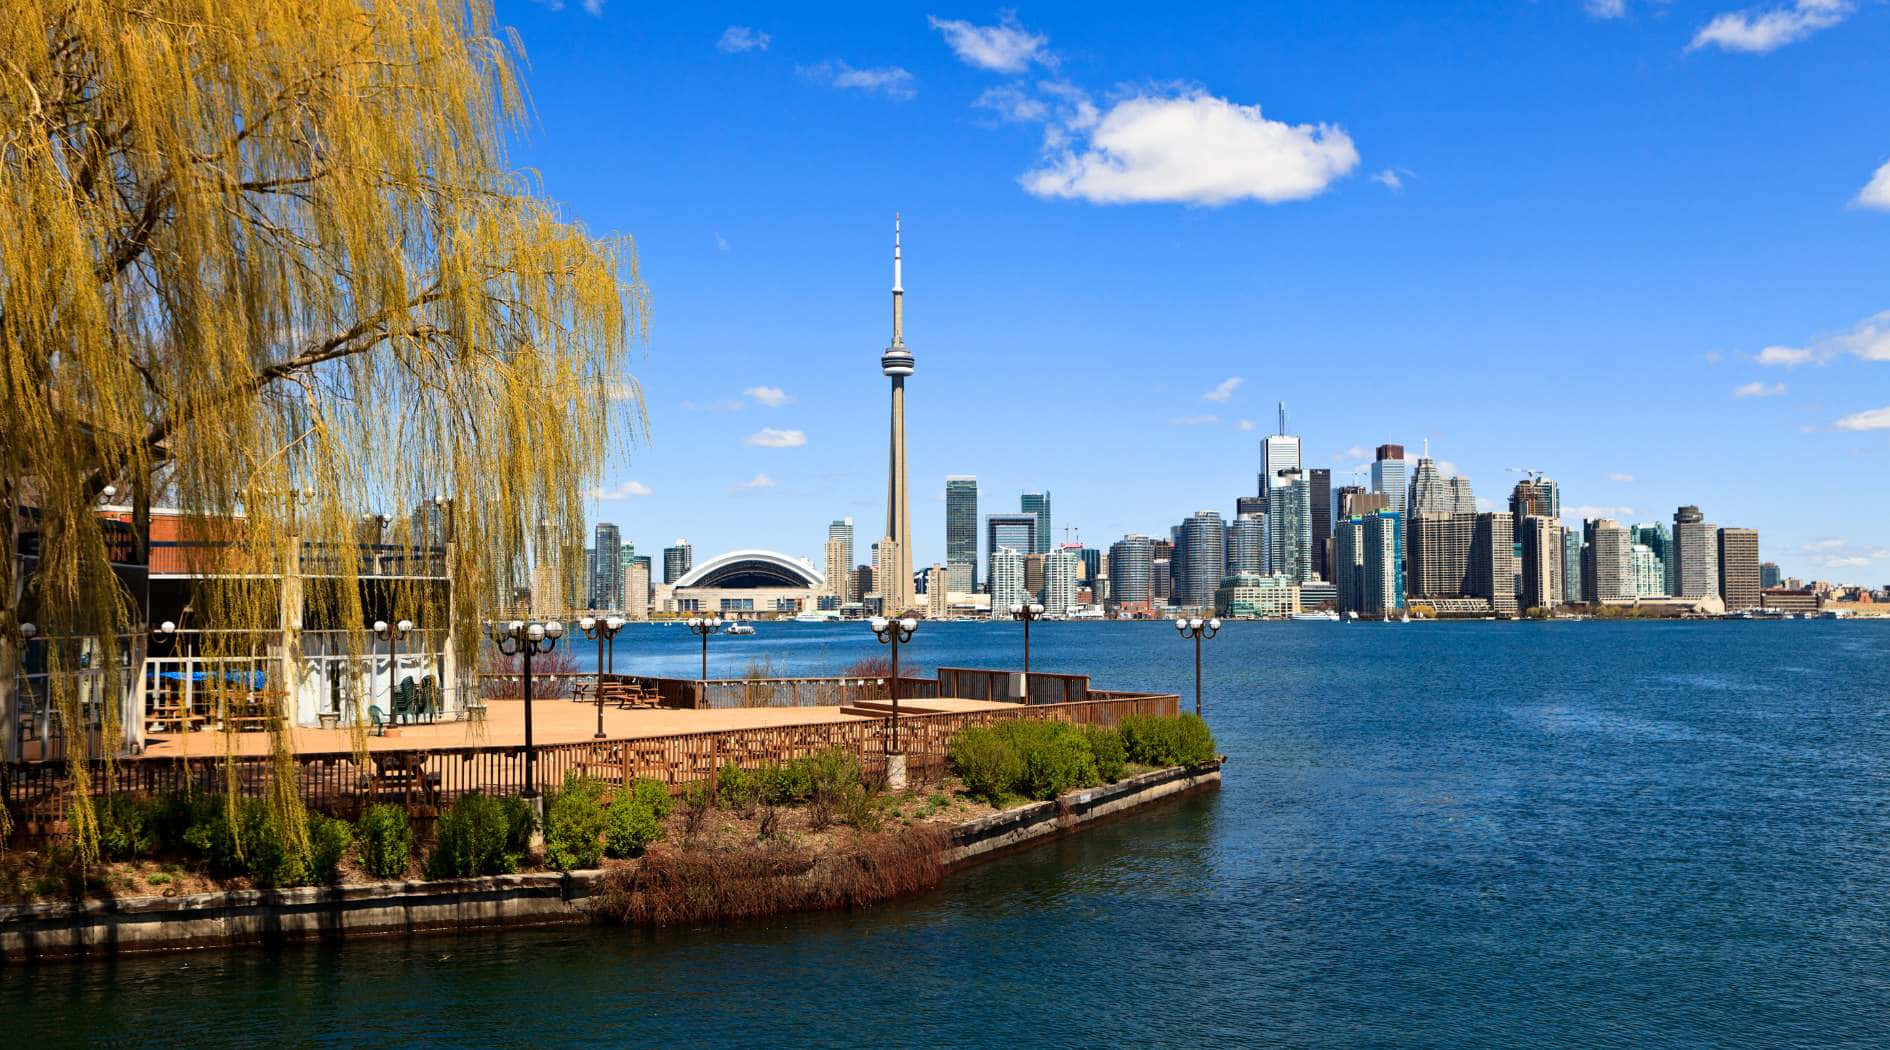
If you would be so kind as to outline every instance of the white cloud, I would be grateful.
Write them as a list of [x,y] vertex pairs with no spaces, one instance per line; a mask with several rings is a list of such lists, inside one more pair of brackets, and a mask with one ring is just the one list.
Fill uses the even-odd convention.
[[1625,520],[1633,517],[1636,509],[1630,506],[1581,505],[1562,508],[1564,518],[1580,520],[1606,518]]
[[1503,505],[1494,500],[1483,497],[1475,497],[1475,504],[1478,511],[1483,512],[1491,512],[1500,511],[1504,509]]
[[1635,477],[1633,474],[1621,472],[1611,472],[1606,475],[1608,481],[1622,483],[1631,483],[1635,481]]
[[1373,455],[1372,451],[1360,445],[1354,445],[1341,454],[1340,458],[1354,460],[1370,460]]
[[594,500],[620,500],[636,497],[648,496],[652,494],[648,486],[636,480],[626,480],[613,486],[593,488],[590,494]]
[[771,407],[778,407],[793,402],[794,398],[779,387],[765,386],[752,386],[744,390],[745,395],[759,403]]
[[1780,365],[1789,367],[1809,363],[1824,363],[1839,355],[1846,354],[1868,361],[1890,361],[1890,311],[1884,311],[1862,320],[1849,331],[1822,337],[1803,347],[1769,346],[1760,351],[1756,359],[1761,365]]
[[917,96],[913,75],[904,68],[895,66],[875,69],[857,69],[842,61],[833,60],[798,70],[804,77],[838,88],[860,90],[869,94],[879,93],[895,101],[907,101]]
[[1240,430],[1245,431],[1253,431],[1256,427],[1255,422],[1249,419],[1240,419],[1237,425]]
[[1385,186],[1395,192],[1401,192],[1404,186],[1403,179],[1412,174],[1408,169],[1398,168],[1388,168],[1370,175],[1371,180]]
[[1002,14],[998,25],[980,26],[961,20],[947,20],[928,15],[930,26],[942,33],[948,45],[961,60],[974,67],[1001,73],[1022,73],[1034,62],[1044,65],[1053,65],[1055,60],[1044,50],[1049,40],[1046,36],[1026,30],[1009,12]]
[[1435,465],[1441,476],[1446,477],[1460,476],[1461,472],[1458,467],[1453,461],[1446,460],[1436,461]]
[[1720,351],[1715,350],[1706,352],[1705,357],[1706,361],[1710,364],[1719,364],[1723,357]]
[[1185,426],[1210,425],[1219,422],[1219,416],[1211,414],[1202,414],[1173,417],[1169,421],[1172,425]]
[[1784,395],[1787,391],[1787,386],[1782,382],[1768,385],[1760,381],[1755,381],[1736,388],[1733,392],[1734,398],[1770,397]]
[[1839,419],[1833,425],[1834,429],[1849,431],[1862,431],[1890,429],[1890,405],[1886,407],[1858,412]]
[[1142,95],[1117,102],[1089,128],[1069,127],[1087,133],[1087,143],[1079,149],[1062,149],[1042,168],[1026,172],[1021,181],[1028,192],[1041,197],[1079,198],[1094,203],[1170,202],[1220,205],[1247,198],[1273,203],[1316,196],[1358,164],[1358,154],[1348,134],[1334,125],[1292,125],[1264,118],[1258,106],[1243,106],[1199,91],[1169,96]]
[[726,252],[729,250],[729,243],[724,236],[716,231],[713,235],[716,246],[719,251]]
[[1839,23],[1852,12],[1850,0],[1796,0],[1788,6],[1761,10],[1749,10],[1719,14],[1699,30],[1687,47],[1688,52],[1710,46],[1727,51],[1751,53],[1765,53],[1805,38],[1817,31]]
[[725,53],[739,53],[751,51],[766,51],[771,43],[771,35],[746,26],[728,26],[716,44],[717,49]]
[[1875,170],[1874,175],[1853,201],[1854,206],[1890,211],[1890,160]]
[[1002,120],[1015,123],[1030,123],[1047,121],[1050,116],[1050,104],[1033,96],[1017,85],[1003,85],[985,90],[972,104],[974,108],[988,109],[997,113]]
[[752,491],[776,487],[774,480],[764,473],[757,473],[753,478],[746,481],[739,482],[732,486],[730,492],[736,492]]
[[604,0],[581,0],[581,6],[588,13],[594,16],[601,16],[604,4]]
[[1223,403],[1229,401],[1234,392],[1245,382],[1242,377],[1234,376],[1224,380],[1211,390],[1202,395],[1202,400]]
[[1593,17],[1604,19],[1615,19],[1624,17],[1626,13],[1626,0],[1585,0],[1584,5],[1585,10]]
[[755,447],[778,448],[793,448],[806,446],[806,436],[802,430],[765,427],[744,439],[744,444]]

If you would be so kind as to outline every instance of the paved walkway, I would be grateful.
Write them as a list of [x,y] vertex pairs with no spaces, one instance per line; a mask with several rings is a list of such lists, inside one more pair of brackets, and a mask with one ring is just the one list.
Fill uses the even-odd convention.
[[[812,707],[622,710],[607,706],[603,712],[606,737],[620,739],[801,724],[860,720],[834,706]],[[486,724],[466,722],[403,724],[383,735],[368,737],[369,750],[398,750],[523,744],[524,703],[518,700],[488,700]],[[534,742],[539,745],[593,740],[597,722],[596,705],[564,699],[533,701]],[[185,734],[153,734],[147,737],[146,757],[165,757],[217,755],[224,753],[226,736],[214,730]],[[352,753],[351,729],[293,728],[292,744],[297,754]],[[955,698],[937,698],[901,703],[902,714],[926,711],[969,711],[1016,706],[1011,704]],[[237,754],[256,755],[268,753],[269,735],[263,732],[235,733]]]

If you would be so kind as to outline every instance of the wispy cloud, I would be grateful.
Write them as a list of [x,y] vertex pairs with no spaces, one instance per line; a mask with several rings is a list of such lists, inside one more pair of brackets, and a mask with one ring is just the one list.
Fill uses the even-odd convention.
[[1081,199],[1093,203],[1171,202],[1215,206],[1248,199],[1272,203],[1314,197],[1357,165],[1359,157],[1350,137],[1336,125],[1289,124],[1264,117],[1259,106],[1240,105],[1198,90],[1168,95],[1141,95],[1116,102],[1091,128],[1074,129],[1087,137],[1081,146],[1054,152],[1044,167],[1024,173],[1021,184],[1035,196]]
[[1733,392],[1733,398],[1758,398],[1778,396],[1784,395],[1787,391],[1786,385],[1782,382],[1769,385],[1763,382],[1755,381],[1736,388]]
[[1050,116],[1050,107],[1047,102],[1034,96],[1018,85],[1011,84],[988,88],[973,101],[973,108],[993,110],[1004,121],[1014,123],[1033,123],[1047,121]]
[[1849,0],[1796,0],[1788,6],[1723,13],[1713,18],[1697,32],[1687,47],[1688,52],[1711,46],[1731,52],[1766,53],[1803,39],[1818,31],[1842,22],[1854,10]]
[[1255,421],[1248,419],[1240,419],[1237,424],[1238,428],[1243,431],[1253,431],[1256,427]]
[[1211,414],[1201,414],[1172,417],[1169,421],[1171,425],[1186,426],[1213,425],[1219,422],[1219,416]]
[[717,231],[713,235],[714,241],[719,251],[726,252],[729,250],[729,243],[725,237]]
[[1620,505],[1579,505],[1570,507],[1564,507],[1562,513],[1565,518],[1576,519],[1592,519],[1609,518],[1619,520],[1624,520],[1634,517],[1635,507]]
[[1833,335],[1824,336],[1803,347],[1767,346],[1755,358],[1762,365],[1791,367],[1803,364],[1827,362],[1840,355],[1849,355],[1868,361],[1890,361],[1890,311],[1884,311],[1860,321],[1850,330]]
[[800,68],[801,75],[811,80],[838,88],[856,90],[871,94],[879,94],[895,101],[909,101],[917,96],[914,76],[908,70],[897,66],[861,69],[852,67],[843,61],[835,60]]
[[1233,394],[1245,381],[1242,377],[1235,376],[1225,379],[1212,389],[1202,395],[1202,400],[1224,403],[1230,400]]
[[1622,483],[1631,483],[1635,481],[1635,477],[1632,473],[1616,472],[1611,472],[1606,475],[1608,481]]
[[1886,162],[1876,170],[1873,176],[1853,201],[1854,206],[1880,210],[1890,211],[1890,162]]
[[1591,16],[1602,19],[1617,19],[1625,16],[1627,9],[1626,0],[1585,0],[1583,7]]
[[652,495],[651,490],[647,485],[635,480],[626,480],[612,486],[593,488],[590,494],[594,500],[618,500]]
[[1818,567],[1830,569],[1860,568],[1882,560],[1890,560],[1890,548],[1860,546],[1842,538],[1827,537],[1806,542],[1798,548],[1797,553]]
[[1342,453],[1340,458],[1351,460],[1368,460],[1372,458],[1374,452],[1359,445],[1353,445]]
[[1394,192],[1401,192],[1404,187],[1404,179],[1414,174],[1408,169],[1402,168],[1387,168],[1371,175],[1370,179],[1386,187]]
[[805,433],[797,429],[785,429],[770,427],[765,427],[744,439],[744,444],[749,446],[771,448],[795,448],[805,446],[807,442]]
[[767,386],[752,386],[744,390],[745,395],[759,403],[769,407],[778,407],[793,402],[794,398],[779,387]]
[[766,489],[775,487],[775,481],[765,473],[757,473],[754,477],[746,481],[739,482],[732,486],[730,491],[736,493]]
[[1834,429],[1848,431],[1866,431],[1890,429],[1890,405],[1886,407],[1859,412],[1841,418],[1833,423]]
[[719,51],[732,54],[753,51],[766,51],[771,43],[771,35],[746,26],[731,25],[727,27],[715,45]]
[[977,68],[1004,73],[1022,73],[1034,62],[1048,66],[1054,65],[1054,60],[1045,49],[1048,42],[1047,36],[1024,29],[1013,13],[1005,12],[997,25],[983,26],[960,20],[948,20],[928,15],[929,25],[943,35],[949,47],[964,62]]

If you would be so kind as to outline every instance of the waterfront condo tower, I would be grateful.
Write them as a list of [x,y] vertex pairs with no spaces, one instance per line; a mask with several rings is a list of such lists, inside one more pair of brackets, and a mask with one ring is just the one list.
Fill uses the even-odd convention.
[[945,482],[945,506],[946,564],[948,572],[957,566],[964,579],[963,591],[975,590],[978,575],[976,569],[979,546],[977,517],[978,485],[976,477],[969,475],[948,475]]
[[880,542],[885,570],[882,578],[877,581],[886,615],[900,615],[913,606],[907,467],[905,439],[905,381],[914,372],[914,357],[903,341],[903,296],[901,267],[900,220],[896,214],[892,293],[892,340],[881,356],[882,373],[891,380],[889,467],[886,534]]

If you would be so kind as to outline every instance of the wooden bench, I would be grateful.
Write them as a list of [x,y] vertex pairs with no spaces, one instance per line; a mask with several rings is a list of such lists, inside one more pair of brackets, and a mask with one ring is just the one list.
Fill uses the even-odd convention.
[[369,787],[378,794],[398,794],[405,798],[417,785],[428,802],[436,802],[441,783],[441,774],[425,770],[427,755],[423,752],[371,752],[371,758],[376,768]]

